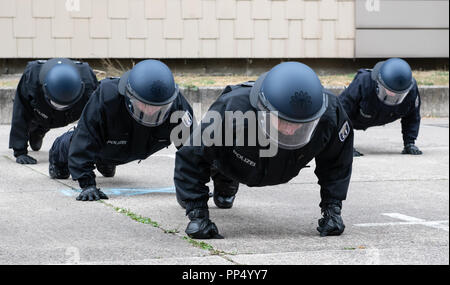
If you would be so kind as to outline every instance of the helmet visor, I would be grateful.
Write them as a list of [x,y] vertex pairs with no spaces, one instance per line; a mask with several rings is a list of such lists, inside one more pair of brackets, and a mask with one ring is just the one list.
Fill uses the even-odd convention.
[[[277,112],[261,111],[259,115],[258,123],[264,134],[268,137],[282,149],[297,149],[302,147],[309,143],[320,119],[320,117],[308,122],[300,123],[290,122],[278,117]],[[259,103],[259,108],[263,108],[262,104]]]
[[173,101],[165,105],[157,106],[145,103],[142,102],[128,92],[126,92],[127,96],[127,109],[131,115],[136,121],[145,126],[152,127],[160,125],[167,119],[170,109],[172,105]]
[[410,89],[404,90],[406,91],[396,92],[392,91],[383,86],[382,84],[378,83],[377,94],[378,98],[385,104],[391,106],[397,105],[401,104],[407,95],[409,93]]
[[55,110],[61,111],[65,110],[71,107],[70,105],[62,105],[57,103],[52,100],[48,100],[52,108],[57,109]]

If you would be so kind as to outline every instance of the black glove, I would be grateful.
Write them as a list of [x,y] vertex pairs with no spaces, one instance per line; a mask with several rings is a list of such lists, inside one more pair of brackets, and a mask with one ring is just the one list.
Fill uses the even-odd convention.
[[336,235],[341,235],[345,228],[341,215],[341,204],[333,203],[323,205],[321,212],[324,217],[318,220],[319,227],[317,227],[321,237]]
[[35,164],[38,162],[34,158],[26,154],[21,154],[23,155],[19,155],[16,159],[16,162],[20,164]]
[[414,143],[408,143],[410,144],[406,144],[402,152],[402,154],[420,155],[422,154],[422,151],[419,150],[417,146],[416,147]]
[[103,199],[108,199],[108,196],[101,191],[99,189],[92,185],[93,186],[89,186],[86,188],[82,189],[82,191],[78,197],[77,196],[76,200],[87,201],[93,201]]
[[364,155],[365,154],[361,153],[354,148],[353,149],[353,157],[357,157],[364,156]]
[[199,239],[223,239],[223,236],[219,235],[218,230],[215,224],[209,220],[209,213],[208,209],[196,209],[189,211],[188,216],[191,222],[188,225],[185,231],[188,236],[192,238]]

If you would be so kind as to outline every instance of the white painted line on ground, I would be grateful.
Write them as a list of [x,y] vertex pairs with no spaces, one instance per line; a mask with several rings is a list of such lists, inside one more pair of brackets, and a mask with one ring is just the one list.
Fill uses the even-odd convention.
[[[368,227],[385,226],[408,225],[421,225],[442,230],[449,232],[449,220],[427,221],[423,219],[413,217],[397,213],[382,213],[381,215],[387,216],[398,219],[403,220],[403,222],[397,222],[375,223],[368,223],[354,224],[354,226],[361,227]],[[444,224],[447,223],[447,225]]]
[[[415,222],[397,222],[377,223],[368,223],[354,224],[354,226],[364,227],[383,226],[402,225],[420,225],[433,226],[440,225],[443,223],[447,223],[450,221],[448,220],[443,220],[439,221],[435,221]],[[448,226],[442,225],[442,226],[447,228],[448,231]]]
[[413,217],[405,215],[398,213],[382,213],[381,215],[387,216],[393,218],[401,220],[408,222],[423,222],[426,220],[422,219]]

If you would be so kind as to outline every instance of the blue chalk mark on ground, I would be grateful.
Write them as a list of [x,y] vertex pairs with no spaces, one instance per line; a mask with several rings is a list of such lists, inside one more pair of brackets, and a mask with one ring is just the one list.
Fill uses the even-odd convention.
[[[155,193],[175,193],[175,187],[166,187],[162,188],[155,188],[151,189],[145,188],[102,188],[101,191],[103,191],[106,195],[111,196],[109,195],[116,196],[131,196],[148,194]],[[82,191],[79,189],[64,189],[59,191],[66,196],[76,196]]]

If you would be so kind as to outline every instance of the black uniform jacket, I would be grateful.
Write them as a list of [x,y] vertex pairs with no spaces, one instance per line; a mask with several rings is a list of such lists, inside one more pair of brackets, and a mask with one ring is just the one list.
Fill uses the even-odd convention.
[[41,85],[39,81],[39,73],[46,60],[36,60],[28,63],[18,85],[15,96],[13,108],[13,114],[10,135],[9,148],[13,148],[15,157],[27,153],[27,149],[31,122],[39,126],[44,129],[56,128],[65,126],[79,119],[85,105],[93,92],[99,84],[93,71],[87,63],[78,62],[74,62],[78,68],[82,79],[85,85],[85,89],[81,99],[72,108],[62,111],[58,111],[52,108],[47,102]]
[[360,129],[364,130],[373,126],[380,126],[397,120],[401,118],[402,131],[404,144],[414,143],[418,135],[421,117],[420,114],[420,107],[421,103],[417,84],[415,84],[409,93],[401,104],[394,106],[389,106],[380,101],[377,96],[377,83],[371,77],[371,70],[364,69],[360,69],[351,83],[339,96],[339,98],[353,124],[354,129]]
[[[181,123],[181,119],[176,123],[170,123],[170,116],[162,125],[154,127],[147,127],[138,123],[128,112],[125,101],[125,97],[118,92],[119,78],[109,78],[101,81],[100,85],[88,102],[82,114],[70,143],[68,160],[69,170],[74,180],[78,180],[81,188],[95,184],[94,164],[98,162],[109,165],[118,165],[132,161],[145,159],[155,152],[171,145],[170,134],[172,129]],[[192,108],[180,92],[172,105],[170,112],[179,111],[186,111],[192,120],[190,125],[186,125],[190,133],[195,125]]]
[[[215,167],[224,175],[249,186],[262,186],[286,183],[294,177],[315,157],[316,163],[315,173],[318,177],[321,190],[322,201],[331,199],[344,200],[348,190],[352,169],[353,129],[343,108],[335,95],[328,93],[328,108],[320,120],[310,142],[304,147],[294,150],[287,150],[279,148],[275,157],[261,157],[259,152],[262,147],[260,145],[254,146],[237,146],[236,142],[233,146],[204,146],[203,141],[201,146],[186,145],[177,151],[176,156],[174,180],[178,197],[186,203],[186,211],[196,208],[207,208],[208,193],[209,189],[205,184],[209,182],[211,166]],[[248,111],[256,112],[249,100],[251,85],[243,84],[239,85],[226,87],[222,95],[209,109],[219,112],[223,119],[225,111],[240,111],[244,113]],[[194,135],[209,125],[202,121],[201,125],[194,131]]]

